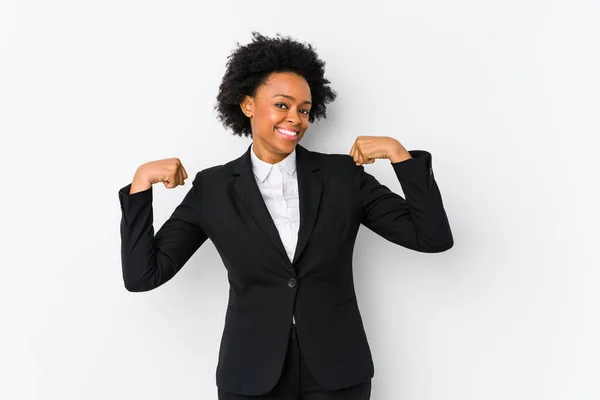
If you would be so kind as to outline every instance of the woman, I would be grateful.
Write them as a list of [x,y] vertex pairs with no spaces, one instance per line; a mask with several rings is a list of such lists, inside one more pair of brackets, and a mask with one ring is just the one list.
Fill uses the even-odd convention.
[[[310,46],[286,37],[268,38],[255,33],[250,44],[238,47],[230,57],[220,88],[216,109],[223,124],[235,134],[253,138],[244,155],[224,165],[215,166],[198,172],[187,195],[155,236],[152,223],[152,185],[161,182],[169,189],[183,184],[188,174],[177,158],[147,162],[138,168],[131,183],[118,191],[122,210],[121,230],[123,278],[129,291],[148,291],[170,280],[209,237],[227,268],[230,285],[229,298],[217,369],[218,399],[369,399],[374,367],[356,299],[352,273],[352,254],[357,233],[361,223],[392,243],[423,252],[441,252],[453,247],[453,238],[431,166],[431,154],[421,150],[407,151],[397,139],[381,136],[358,136],[347,155],[311,152],[298,144],[313,120],[326,117],[326,105],[337,97],[324,76],[324,64]],[[363,166],[378,159],[389,159],[407,199],[389,190],[364,170]]]

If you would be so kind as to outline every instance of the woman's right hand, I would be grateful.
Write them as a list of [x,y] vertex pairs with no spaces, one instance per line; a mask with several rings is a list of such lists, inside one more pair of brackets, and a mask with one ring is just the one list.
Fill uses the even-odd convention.
[[170,158],[160,160],[152,161],[142,164],[136,171],[130,190],[130,194],[149,189],[153,184],[162,182],[167,189],[173,188],[185,184],[184,180],[188,178],[187,172],[178,158]]

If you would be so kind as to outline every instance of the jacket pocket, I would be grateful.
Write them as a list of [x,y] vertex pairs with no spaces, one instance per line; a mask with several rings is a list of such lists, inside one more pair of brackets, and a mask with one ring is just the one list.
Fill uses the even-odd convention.
[[352,303],[356,301],[356,295],[355,295],[350,298],[345,299],[338,302],[333,305],[335,307],[339,307],[347,305]]
[[249,312],[250,310],[249,308],[245,307],[238,306],[234,305],[228,305],[227,308],[232,311],[239,312]]

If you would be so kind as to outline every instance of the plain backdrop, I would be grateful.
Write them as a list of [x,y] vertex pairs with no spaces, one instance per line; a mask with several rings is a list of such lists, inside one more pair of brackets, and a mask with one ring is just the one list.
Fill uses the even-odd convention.
[[[429,150],[456,243],[451,250],[440,254],[422,254],[393,244],[361,226],[354,253],[356,291],[375,362],[372,400],[590,400],[600,398],[600,278],[598,189],[600,125],[599,1],[506,0],[502,1],[268,1],[50,1],[0,0],[0,63],[1,263],[0,398],[82,400],[216,399],[215,372],[229,289],[225,270],[213,244],[208,240],[172,280],[152,292],[132,293],[125,290],[121,276],[118,189],[130,183],[136,168],[146,161],[178,156],[190,174],[241,156],[251,142],[222,128],[213,109],[226,60],[237,43],[247,44],[254,30],[270,36],[280,33],[313,44],[339,97],[328,109],[328,118],[312,125],[300,144],[319,152],[347,154],[357,135],[392,135],[408,149]],[[190,181],[174,190],[154,185],[155,230],[162,225],[192,186]],[[403,194],[387,159],[365,167],[382,183]]]

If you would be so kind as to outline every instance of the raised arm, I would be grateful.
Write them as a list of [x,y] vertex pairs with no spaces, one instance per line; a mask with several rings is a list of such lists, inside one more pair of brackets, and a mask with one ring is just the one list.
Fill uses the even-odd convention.
[[[154,235],[152,183],[163,182],[168,189],[184,184],[187,174],[177,159],[153,161],[164,165],[154,164],[150,168],[138,169],[132,183],[118,190],[122,214],[120,226],[121,242],[121,256],[124,285],[128,291],[135,292],[149,291],[163,284],[172,278],[207,239],[207,234],[200,228],[200,216],[202,200],[201,192],[200,171],[196,176],[189,191],[170,217]],[[177,160],[170,164],[169,160]]]
[[[363,207],[362,224],[379,235],[392,242],[417,251],[431,253],[440,252],[450,249],[453,245],[453,237],[443,204],[441,195],[433,174],[431,153],[421,150],[408,151],[401,143],[392,137],[380,136],[358,136],[350,151],[350,155],[357,166],[355,176]],[[401,185],[405,195],[405,199],[378,182],[376,178],[365,171],[363,164],[369,164],[380,158],[389,160]]]
[[363,213],[362,222],[366,227],[388,240],[401,246],[422,252],[433,253],[440,252],[450,249],[453,245],[453,238],[438,186],[434,178],[431,163],[431,154],[426,151],[418,150],[413,150],[409,152],[413,158],[391,164],[406,196],[405,199],[377,181],[377,179],[365,171],[363,166],[357,166],[356,178],[363,204]]

